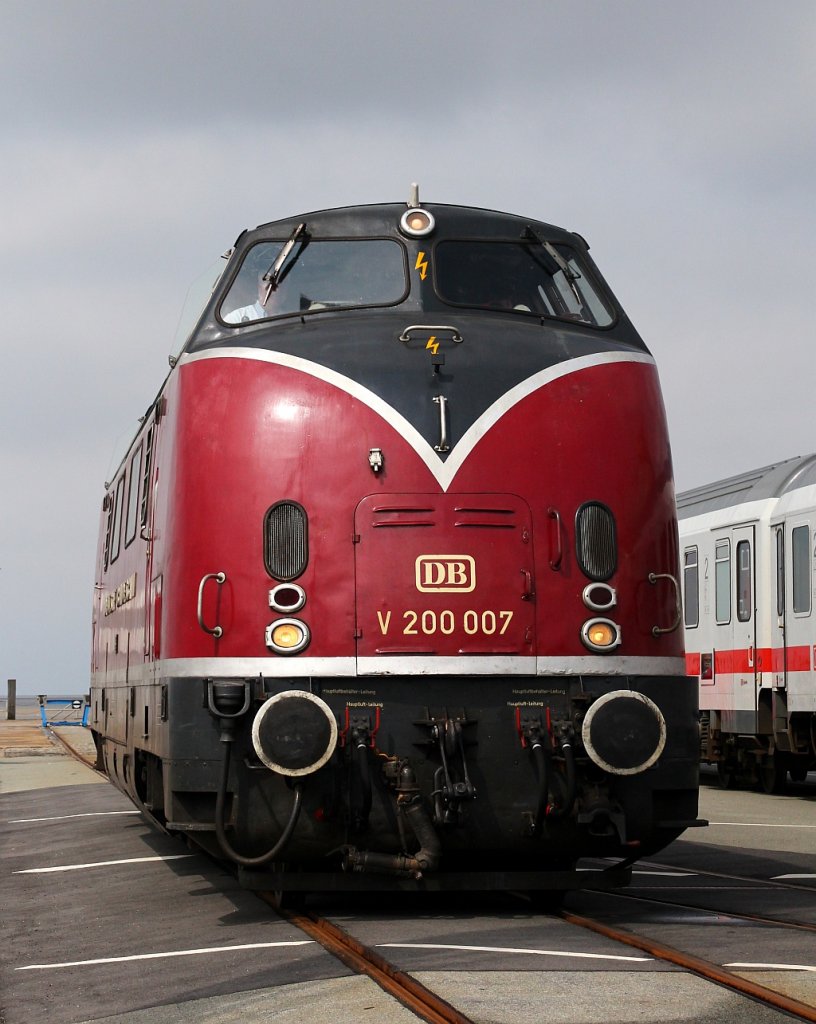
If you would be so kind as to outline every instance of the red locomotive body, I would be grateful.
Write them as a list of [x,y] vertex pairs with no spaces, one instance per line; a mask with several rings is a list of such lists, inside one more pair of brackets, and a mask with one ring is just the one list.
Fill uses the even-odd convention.
[[[102,762],[116,783],[161,824],[240,864],[245,883],[284,891],[349,887],[568,887],[579,856],[618,856],[628,861],[664,845],[697,819],[697,688],[684,674],[671,459],[658,380],[652,358],[602,281],[580,236],[506,214],[414,204],[351,208],[263,226],[242,235],[104,501],[94,622],[93,725]],[[607,873],[590,884],[620,881]]]

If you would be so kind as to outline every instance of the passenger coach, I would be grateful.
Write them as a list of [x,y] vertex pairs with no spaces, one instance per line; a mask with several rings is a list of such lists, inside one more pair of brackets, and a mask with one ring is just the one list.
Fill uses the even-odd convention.
[[689,491],[678,497],[684,580],[684,608],[688,672],[699,679],[703,760],[717,765],[721,782],[726,788],[739,781],[758,781],[768,793],[783,789],[788,774],[800,782],[816,764],[816,631],[814,545],[816,541],[816,455],[788,460]]

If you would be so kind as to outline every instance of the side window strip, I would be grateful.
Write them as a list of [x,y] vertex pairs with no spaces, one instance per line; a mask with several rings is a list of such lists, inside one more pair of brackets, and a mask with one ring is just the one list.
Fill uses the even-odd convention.
[[699,625],[699,583],[698,548],[694,546],[684,550],[684,622],[686,627],[693,628]]
[[717,624],[728,624],[731,620],[731,602],[730,569],[731,562],[730,547],[730,540],[726,539],[716,542],[715,549],[715,616]]

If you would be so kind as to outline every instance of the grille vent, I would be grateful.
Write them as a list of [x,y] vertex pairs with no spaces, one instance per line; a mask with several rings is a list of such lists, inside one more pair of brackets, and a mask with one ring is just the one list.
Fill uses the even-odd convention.
[[291,581],[304,573],[308,559],[308,526],[306,512],[299,504],[289,501],[280,501],[267,512],[264,523],[264,558],[267,571],[272,577],[281,581]]
[[598,502],[587,502],[579,508],[576,517],[576,550],[578,562],[585,575],[590,579],[596,581],[606,581],[615,573],[617,566],[617,547],[614,517],[608,507]]

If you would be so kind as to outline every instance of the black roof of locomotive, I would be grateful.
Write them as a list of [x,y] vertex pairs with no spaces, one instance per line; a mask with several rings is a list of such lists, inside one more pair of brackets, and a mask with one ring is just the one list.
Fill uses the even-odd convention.
[[792,490],[811,484],[816,484],[816,453],[804,456],[799,456],[750,471],[683,492],[677,496],[678,516],[680,520],[708,512],[769,498],[778,497]]
[[[405,202],[341,207],[318,210],[264,223],[242,233],[239,238],[242,243],[251,236],[267,237],[279,233],[287,235],[300,223],[305,221],[311,231],[326,237],[337,236],[366,234],[403,236],[399,229],[399,220],[408,207]],[[534,218],[483,208],[423,202],[419,206],[435,215],[439,226],[433,237],[439,234],[454,236],[460,233],[468,237],[504,238],[520,236],[529,224],[545,231],[549,240],[579,241],[584,248],[590,247],[580,234]]]

